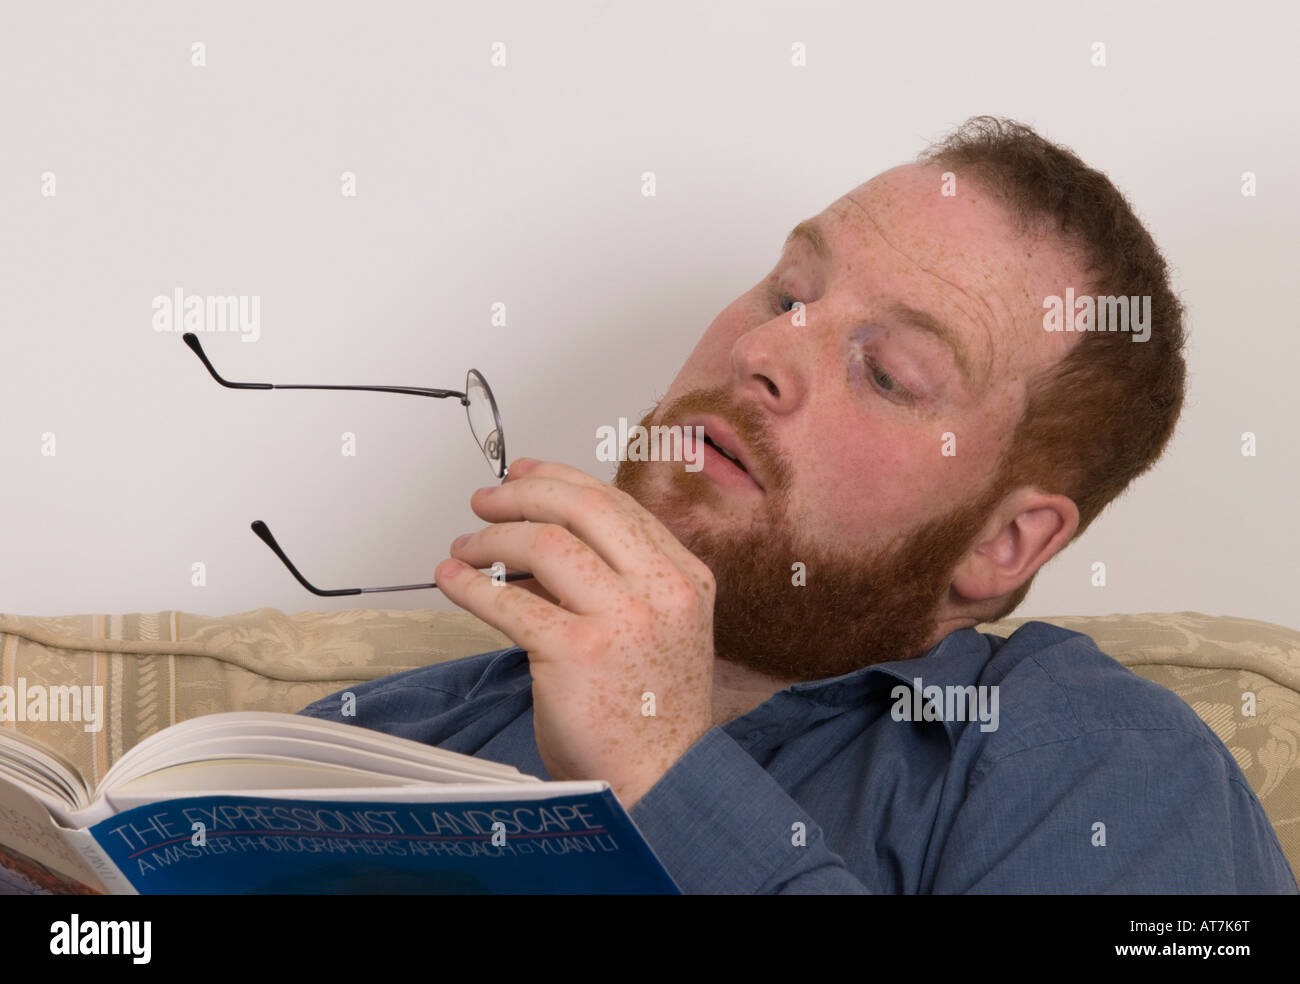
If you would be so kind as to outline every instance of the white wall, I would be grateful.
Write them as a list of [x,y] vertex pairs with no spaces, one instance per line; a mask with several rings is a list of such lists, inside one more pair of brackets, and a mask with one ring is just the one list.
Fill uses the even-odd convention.
[[[309,576],[330,587],[427,581],[454,535],[479,527],[466,498],[491,479],[455,403],[376,394],[237,393],[216,387],[176,335],[152,330],[152,297],[174,291],[261,296],[261,339],[203,334],[214,363],[232,378],[277,382],[402,384],[459,388],[469,365],[483,370],[502,402],[510,454],[564,460],[609,479],[614,467],[594,460],[595,427],[640,414],[659,397],[714,314],[768,271],[790,226],[977,112],[1017,117],[1076,149],[1130,195],[1169,257],[1191,314],[1191,396],[1170,455],[1041,575],[1019,615],[1184,610],[1235,614],[1299,626],[1297,318],[1292,303],[1299,209],[1294,7],[1257,5],[1211,16],[1187,4],[911,5],[902,11],[858,3],[617,3],[594,0],[511,4],[331,3],[14,4],[1,35],[0,268],[0,611],[39,614],[177,609],[216,614],[256,608],[449,607],[434,591],[326,601],[303,592],[247,527],[263,517]],[[1107,563],[1108,586],[1089,585],[1092,561]],[[1258,174],[1258,197],[1241,196],[1242,171]],[[507,304],[508,327],[490,327],[490,305]],[[358,456],[340,455],[341,432],[357,433]],[[658,196],[641,197],[640,175],[655,171]],[[357,197],[340,195],[341,172],[357,174]],[[1258,456],[1241,456],[1242,432],[1257,434]],[[207,587],[191,586],[192,562],[207,564]],[[1106,42],[1107,66],[1090,65],[1092,42]],[[790,66],[793,42],[806,44],[807,67]],[[191,66],[193,41],[206,44],[207,67]],[[57,196],[41,196],[42,173],[55,173]],[[506,66],[489,64],[495,41],[506,43]],[[41,455],[43,433],[55,433],[57,456]]]

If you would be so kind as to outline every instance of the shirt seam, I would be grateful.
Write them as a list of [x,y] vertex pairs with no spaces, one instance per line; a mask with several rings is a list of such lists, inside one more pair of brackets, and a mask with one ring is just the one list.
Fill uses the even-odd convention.
[[[1043,663],[1041,658],[1060,646],[1074,643],[1073,639],[1058,641],[1044,650],[1037,651],[1029,657],[1053,685],[1069,709],[1074,723],[1080,734],[1085,733],[1086,729],[1079,715],[1074,701],[1066,688],[1047,666]],[[1094,642],[1092,647],[1100,653]]]
[[[1007,760],[1016,756],[1044,749],[1057,744],[1072,742],[1095,735],[1135,732],[1144,734],[1161,733],[1174,733],[1195,739],[1221,763],[1225,762],[1223,753],[1205,734],[1179,727],[1108,726],[1091,729],[1081,729],[1078,734],[1044,741],[1022,748],[1007,752],[994,759],[977,763],[972,772],[971,780],[967,787],[968,793],[984,780],[987,774]],[[1232,781],[1241,781],[1229,773],[1227,777]]]
[[1276,855],[1275,862],[1280,860],[1285,869],[1290,873],[1292,885],[1300,890],[1300,882],[1297,881],[1296,874],[1285,851],[1281,845],[1271,819],[1268,814],[1254,789],[1240,777],[1233,775],[1229,775],[1229,781],[1241,787],[1249,799],[1257,805],[1265,820],[1265,826],[1272,848]]
[[[771,894],[779,892],[792,882],[799,878],[814,875],[824,867],[834,867],[833,865],[819,864],[815,868],[805,869],[801,867],[806,863],[806,859],[797,855],[788,859],[781,864],[762,881],[754,894]],[[819,842],[829,859],[833,858],[839,860],[839,867],[860,883],[860,878],[848,870],[844,860],[826,844],[824,832]]]
[[405,683],[400,685],[394,684],[374,691],[366,696],[375,697],[400,692],[406,690],[413,690],[430,691],[463,701],[467,699],[465,695],[436,686],[427,684],[415,684]]

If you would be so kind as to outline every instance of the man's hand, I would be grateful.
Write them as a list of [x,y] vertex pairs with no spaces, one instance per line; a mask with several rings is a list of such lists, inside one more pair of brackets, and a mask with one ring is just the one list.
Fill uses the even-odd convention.
[[[505,633],[530,656],[537,747],[548,772],[556,780],[604,779],[629,810],[712,725],[714,579],[708,567],[690,552],[649,512],[624,492],[564,464],[520,459],[510,467],[506,484],[476,491],[470,501],[475,514],[494,525],[456,541],[434,573],[437,585],[450,600]],[[497,583],[472,568],[489,568],[496,562],[535,574],[535,580]]]

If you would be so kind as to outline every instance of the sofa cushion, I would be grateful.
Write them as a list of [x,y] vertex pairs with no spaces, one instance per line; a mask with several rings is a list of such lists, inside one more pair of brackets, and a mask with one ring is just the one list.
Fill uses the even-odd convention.
[[[95,685],[104,687],[105,728],[88,734],[80,722],[4,722],[56,747],[94,783],[132,745],[169,725],[196,716],[228,710],[295,711],[324,696],[365,680],[513,645],[507,637],[467,613],[363,609],[289,614],[267,608],[217,618],[172,611],[146,614],[39,617],[0,615],[0,685]],[[1265,809],[1294,870],[1300,870],[1300,632],[1260,621],[1185,612],[1132,615],[1046,617],[1039,619],[1090,635],[1104,653],[1185,699],[1233,754]],[[1028,619],[1016,618],[979,626],[981,631],[1007,636]]]
[[157,614],[77,615],[46,617],[0,615],[0,685],[17,686],[20,677],[29,685],[88,685],[104,687],[105,727],[89,734],[80,722],[4,722],[60,750],[94,784],[127,749],[161,729],[193,717],[230,710],[295,711],[320,698],[357,682],[512,645],[505,636],[466,612],[357,609],[326,613],[307,611],[289,615],[271,607],[216,618],[168,610]]

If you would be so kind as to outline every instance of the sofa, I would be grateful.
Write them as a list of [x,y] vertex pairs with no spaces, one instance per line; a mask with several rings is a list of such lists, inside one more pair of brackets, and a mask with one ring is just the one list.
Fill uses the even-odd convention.
[[[94,784],[128,748],[156,732],[184,719],[229,710],[295,711],[321,697],[368,679],[513,645],[504,635],[467,613],[368,609],[289,614],[267,608],[217,617],[170,611],[117,615],[24,616],[0,614],[0,685],[96,685],[104,687],[104,727],[88,733],[80,722],[3,722],[55,747]],[[1102,650],[1134,672],[1178,694],[1209,725],[1235,757],[1269,817],[1294,872],[1300,870],[1300,631],[1249,619],[1181,612],[1173,613],[1039,618],[1090,635]],[[1006,636],[1027,619],[1017,618],[979,626],[980,631]]]

